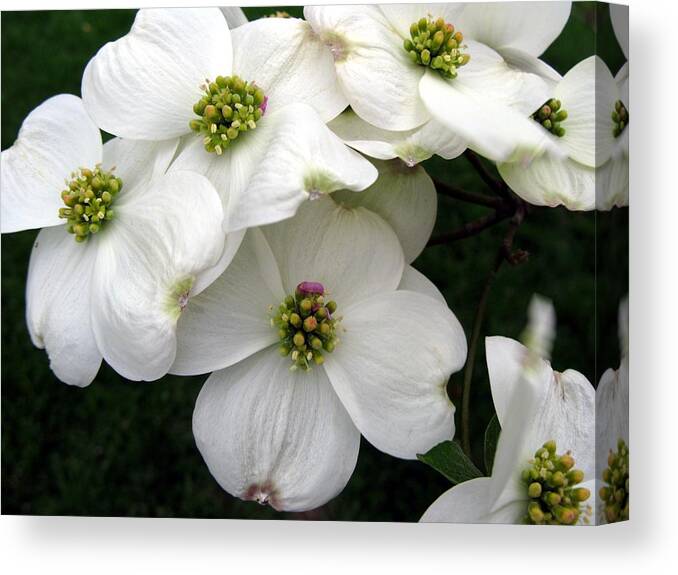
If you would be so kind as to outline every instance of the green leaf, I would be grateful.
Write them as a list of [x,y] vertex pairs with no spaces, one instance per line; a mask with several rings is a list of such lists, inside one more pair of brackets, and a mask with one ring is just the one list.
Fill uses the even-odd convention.
[[442,474],[454,484],[460,483],[483,476],[481,472],[465,454],[459,444],[453,441],[445,441],[435,446],[425,454],[418,454],[417,458]]
[[485,431],[484,440],[484,462],[487,475],[491,475],[496,450],[501,427],[499,423],[497,415],[495,414],[489,423]]

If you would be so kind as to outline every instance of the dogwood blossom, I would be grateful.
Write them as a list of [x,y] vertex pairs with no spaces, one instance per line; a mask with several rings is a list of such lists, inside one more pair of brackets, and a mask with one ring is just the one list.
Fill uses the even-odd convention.
[[306,6],[304,14],[316,33],[332,52],[340,85],[352,109],[364,120],[381,129],[398,131],[411,130],[434,118],[473,148],[490,159],[507,160],[517,155],[531,155],[550,144],[542,132],[525,119],[548,98],[548,82],[543,78],[551,75],[551,69],[536,58],[558,35],[566,23],[570,10],[570,2],[544,2],[540,3],[471,4],[403,4],[354,6]]
[[140,10],[128,35],[103,47],[89,63],[83,76],[82,91],[87,110],[103,129],[119,136],[152,140],[186,135],[172,169],[197,171],[209,177],[223,200],[226,231],[234,231],[291,217],[306,198],[344,188],[362,190],[376,180],[376,170],[360,156],[349,149],[324,125],[347,106],[337,84],[330,52],[313,34],[307,22],[297,19],[266,18],[243,24],[230,32],[221,10],[214,8]]
[[361,434],[377,448],[393,456],[410,459],[454,434],[454,408],[446,392],[448,377],[463,366],[467,352],[463,329],[434,286],[407,264],[395,233],[381,217],[363,207],[343,207],[327,196],[301,207],[295,218],[260,229],[249,229],[236,257],[223,275],[191,302],[179,321],[177,358],[171,371],[182,375],[212,372],[197,399],[193,419],[195,441],[213,476],[231,495],[268,504],[279,510],[307,510],[325,503],[341,491],[355,468]]
[[2,152],[2,233],[41,227],[31,254],[26,293],[28,327],[33,343],[47,351],[54,374],[66,383],[85,387],[94,379],[103,358],[127,379],[156,379],[165,374],[175,358],[175,324],[190,294],[198,293],[233,258],[234,246],[227,244],[221,226],[223,214],[217,193],[205,177],[187,171],[164,174],[177,146],[176,139],[157,143],[114,139],[102,146],[100,131],[90,119],[78,97],[61,94],[45,101],[28,115],[13,146]]
[[[570,369],[561,373],[554,371],[548,361],[515,340],[502,337],[490,337],[485,339],[488,370],[493,400],[501,429],[491,476],[478,478],[458,484],[439,497],[422,516],[421,522],[562,524],[589,523],[593,517],[592,502],[595,442],[594,390],[589,381],[579,372]],[[550,336],[543,339],[546,327],[553,324],[552,311],[537,303],[541,309],[534,309],[538,325],[529,330],[532,340],[539,339],[536,349],[546,350]]]
[[628,298],[625,298],[619,308],[619,334],[621,353],[621,362],[618,370],[608,369],[602,375],[596,391],[597,441],[596,476],[601,487],[597,496],[599,497],[600,521],[609,523],[629,519],[629,356]]
[[498,168],[502,177],[520,197],[533,204],[551,206],[563,205],[572,210],[590,210],[595,208],[596,184],[596,83],[602,81],[597,73],[603,74],[605,67],[599,57],[593,56],[576,65],[554,86],[552,94],[533,115],[535,122],[562,152],[560,157],[548,152],[528,162],[519,161],[499,164]]

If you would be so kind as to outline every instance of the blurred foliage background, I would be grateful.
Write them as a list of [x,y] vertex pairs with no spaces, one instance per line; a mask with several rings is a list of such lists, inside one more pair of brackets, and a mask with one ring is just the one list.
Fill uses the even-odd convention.
[[[31,247],[37,230],[2,236],[2,514],[241,518],[290,518],[389,521],[416,521],[436,497],[450,486],[446,479],[420,462],[399,460],[382,454],[363,440],[356,470],[343,493],[319,510],[302,514],[279,513],[251,502],[245,503],[223,492],[211,477],[196,448],[191,431],[192,408],[205,377],[167,377],[152,383],[129,383],[104,364],[95,382],[84,390],[61,384],[50,372],[46,354],[32,346],[25,324],[24,288]],[[525,324],[527,304],[535,291],[553,300],[559,318],[553,360],[555,370],[578,369],[595,384],[606,367],[618,367],[617,306],[628,289],[628,209],[608,213],[572,213],[562,209],[533,209],[517,233],[515,247],[530,251],[529,262],[515,267],[503,265],[492,287],[483,334],[518,338]],[[103,44],[127,33],[136,13],[129,10],[84,11],[3,12],[2,17],[2,150],[11,146],[26,115],[43,100],[58,93],[80,94],[80,78],[87,62]],[[469,336],[480,294],[506,229],[506,222],[474,237],[447,245],[427,248],[414,265],[438,285]],[[562,74],[585,57],[598,52],[615,75],[625,60],[614,38],[606,4],[576,3],[564,32],[542,57]],[[482,470],[483,431],[494,413],[482,346],[478,350],[471,395],[473,456]],[[435,158],[423,164],[433,177],[479,193],[489,193],[464,157],[448,162]],[[486,213],[486,209],[440,196],[436,233],[452,230]],[[459,431],[462,372],[453,375],[449,388],[456,406]],[[250,20],[280,9],[301,17],[300,7],[244,9]]]

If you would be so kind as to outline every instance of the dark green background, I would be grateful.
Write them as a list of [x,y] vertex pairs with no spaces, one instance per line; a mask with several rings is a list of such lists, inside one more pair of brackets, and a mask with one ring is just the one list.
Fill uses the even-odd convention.
[[[316,512],[289,515],[236,499],[223,492],[211,477],[194,444],[191,429],[192,408],[205,377],[166,377],[154,383],[128,383],[104,364],[95,382],[84,390],[61,384],[51,374],[45,352],[32,347],[24,322],[24,287],[31,247],[36,230],[2,236],[2,514],[258,518],[293,517],[344,520],[415,521],[438,495],[450,486],[444,478],[423,464],[387,457],[363,441],[356,471],[342,494]],[[483,334],[518,337],[525,323],[527,305],[534,291],[553,299],[558,316],[558,332],[552,361],[556,369],[576,368],[595,383],[604,369],[619,365],[616,320],[618,302],[628,289],[628,209],[605,214],[572,213],[562,209],[533,209],[518,233],[515,246],[530,251],[529,262],[517,267],[503,266],[493,287]],[[12,145],[24,117],[44,99],[61,92],[79,94],[82,70],[100,46],[127,33],[135,11],[113,10],[109,11],[55,11],[2,13],[2,150]],[[480,292],[506,228],[506,222],[475,237],[446,246],[428,248],[415,265],[440,287],[469,337]],[[596,25],[598,51],[615,75],[624,60],[611,30],[607,7],[576,3],[565,31],[543,57],[561,73],[596,51]],[[472,392],[472,443],[476,464],[482,468],[482,434],[493,413],[482,345],[477,356]],[[480,193],[488,193],[463,157],[448,163],[434,158],[424,165],[434,177]],[[441,197],[436,233],[454,228],[487,212],[483,209]],[[460,403],[461,372],[453,375],[449,390],[457,407]],[[598,333],[595,322],[596,286],[593,279],[598,262]],[[250,19],[269,13],[273,9],[245,9]],[[300,8],[286,8],[289,13],[300,15]]]

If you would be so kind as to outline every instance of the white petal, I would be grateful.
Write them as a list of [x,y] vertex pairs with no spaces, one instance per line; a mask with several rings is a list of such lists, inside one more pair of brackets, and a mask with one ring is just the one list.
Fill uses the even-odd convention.
[[232,367],[212,374],[205,384],[197,400],[193,417],[193,431],[197,445],[213,476],[226,491],[242,499],[267,503],[277,510],[300,511],[316,508],[336,496],[348,482],[357,461],[360,436],[332,389],[323,370],[317,367],[308,372],[290,372],[288,358],[280,358],[274,348],[263,351]]
[[[597,117],[596,102],[598,98],[597,89],[614,83],[611,74],[607,71],[609,78],[604,81],[600,75],[606,67],[596,55],[582,61],[568,71],[556,88],[554,97],[560,100],[563,108],[567,111],[568,117],[562,124],[566,134],[560,140],[571,158],[590,167],[596,166],[597,147],[601,138],[609,139],[603,136],[603,128],[599,135],[597,131],[602,126],[601,119]],[[614,108],[614,100],[606,113],[610,127],[608,135],[611,139],[613,126],[610,116]]]
[[513,66],[509,66],[500,53],[481,43],[470,40],[467,43],[467,51],[471,59],[466,65],[459,69],[458,76],[454,79],[449,81],[454,87],[472,97],[476,95],[510,107],[518,111],[524,116],[529,116],[543,104],[553,94],[548,82],[542,78],[543,68],[535,65],[525,66],[526,70]]
[[460,523],[482,523],[489,510],[488,505],[489,487],[492,479],[485,477],[481,477],[464,482],[453,487],[437,498],[429,507],[421,518],[419,522]]
[[500,104],[486,97],[482,93],[470,94],[456,89],[455,84],[445,81],[437,73],[430,71],[425,74],[420,84],[420,93],[430,112],[436,119],[460,137],[466,140],[468,146],[487,158],[498,161],[517,161],[531,158],[554,146],[549,137],[549,133],[531,119],[508,106]]
[[376,294],[390,292],[396,289],[401,279],[404,267],[404,256],[397,237],[390,226],[378,215],[364,208],[348,209],[338,205],[328,197],[322,197],[317,200],[303,204],[295,218],[264,228],[264,232],[277,260],[286,293],[292,293],[301,281],[316,281],[322,283],[332,299],[337,302],[340,315],[347,306]]
[[391,226],[398,236],[405,255],[406,262],[410,263],[416,259],[423,250],[431,235],[435,222],[437,210],[437,196],[434,183],[421,166],[407,167],[400,159],[387,162],[374,161],[380,173],[377,181],[368,189],[358,194],[347,191],[340,191],[332,194],[332,198],[341,205],[348,207],[361,206],[378,214]]
[[620,369],[616,370],[609,369],[604,372],[600,380],[596,393],[596,415],[597,419],[596,432],[597,450],[596,461],[596,477],[601,478],[603,470],[607,467],[607,457],[610,449],[616,451],[618,441],[622,438],[628,445],[629,439],[629,373],[628,358],[624,357]]
[[576,463],[576,468],[581,469],[587,479],[592,478],[594,471],[595,436],[595,394],[589,381],[581,374],[573,370],[568,370],[563,373],[554,372],[546,361],[538,360],[529,368],[524,369],[510,400],[507,413],[511,414],[504,419],[493,468],[493,511],[515,500],[515,494],[521,490],[520,473],[534,453],[548,440],[556,441],[558,452],[571,451]]
[[177,171],[154,179],[119,198],[115,207],[116,217],[96,239],[98,252],[92,288],[97,295],[93,308],[93,328],[99,348],[107,362],[124,377],[134,380],[153,380],[165,375],[174,360],[176,344],[175,326],[193,282],[201,271],[216,264],[224,249],[224,234],[221,227],[223,214],[217,193],[205,178],[195,173]]
[[113,138],[103,146],[103,168],[108,170],[114,167],[114,174],[122,179],[124,191],[132,189],[143,182],[166,172],[174,156],[179,142],[177,138],[161,141],[153,141],[131,140],[120,138]]
[[[328,128],[311,108],[303,103],[284,107],[268,120],[276,125],[264,155],[245,189],[238,196],[231,191],[227,214],[227,229],[232,230],[273,223],[293,216],[304,201],[342,189],[363,190],[377,179],[377,171],[370,162],[348,147]],[[300,117],[304,118],[303,123],[298,122]]]
[[328,355],[324,365],[333,386],[357,427],[368,441],[383,452],[401,458],[412,459],[444,440],[451,439],[454,434],[454,407],[447,394],[446,388],[450,375],[460,369],[465,362],[467,347],[463,329],[454,315],[447,307],[431,297],[408,291],[398,291],[387,294],[380,294],[350,307],[344,311],[339,343],[333,353]]
[[240,27],[233,32],[234,73],[246,80],[256,82],[268,97],[267,112],[273,112],[295,102],[306,103],[313,107],[324,121],[328,121],[338,115],[349,104],[340,89],[332,54],[306,21],[295,18],[262,18]]
[[371,157],[384,160],[398,157],[411,166],[423,161],[436,154],[446,159],[452,159],[460,155],[466,147],[465,142],[439,123],[432,120],[413,130],[403,131],[393,131],[383,130],[366,122],[349,109],[333,120],[329,126],[344,142],[353,148]]
[[571,210],[591,210],[595,208],[598,171],[594,168],[584,165],[569,158],[555,158],[551,153],[546,153],[528,162],[499,163],[498,168],[502,177],[515,193],[531,204],[552,207],[563,205]]
[[506,424],[510,415],[509,409],[510,403],[516,392],[528,352],[527,348],[516,340],[500,336],[485,337],[485,345],[486,359],[491,389],[492,398],[499,422],[503,429]]
[[618,87],[621,99],[627,108],[629,108],[629,65],[627,61],[620,69],[615,77],[615,81]]
[[519,49],[535,56],[539,55],[560,35],[568,20],[571,9],[571,2],[560,1],[556,2],[547,2],[467,3],[455,26],[463,33],[465,38],[476,40],[497,49],[506,47]]
[[627,5],[613,4],[609,4],[610,17],[614,33],[623,52],[627,59],[629,55],[629,9]]
[[304,11],[305,18],[334,55],[336,71],[340,85],[353,110],[363,119],[383,129],[394,130],[409,130],[422,124],[430,117],[418,97],[417,86],[425,68],[412,63],[403,46],[403,40],[384,16],[377,6],[353,6],[307,6]]
[[96,247],[89,241],[83,244],[77,243],[72,234],[67,233],[65,226],[42,229],[38,235],[31,254],[26,290],[26,318],[31,339],[37,347],[46,348],[52,370],[62,382],[83,387],[89,385],[97,374],[102,360],[93,335],[90,322],[91,298],[91,280],[96,254]]
[[130,32],[121,39],[104,45],[88,64],[83,75],[82,92],[86,108],[97,124],[105,131],[127,138],[153,140],[173,138],[189,132],[188,122],[195,116],[191,107],[202,97],[201,83],[220,75],[229,75],[231,71],[232,53],[229,30],[225,18],[218,8],[158,9],[140,9]]
[[224,248],[221,256],[215,265],[199,272],[191,289],[191,293],[193,297],[199,294],[212,284],[223,272],[230,264],[235,256],[245,236],[246,231],[245,229],[226,234]]
[[629,206],[629,169],[628,144],[628,132],[626,129],[619,139],[623,141],[622,145],[626,144],[625,150],[618,153],[613,154],[610,159],[595,171],[596,195],[596,209],[601,210],[610,210],[615,207]]
[[227,22],[229,29],[233,30],[234,29],[248,22],[248,20],[242,9],[238,7],[234,6],[224,6],[220,8]]
[[549,65],[535,56],[518,49],[505,47],[498,50],[498,52],[504,59],[509,66],[531,74],[537,75],[547,84],[549,92],[553,93],[557,84],[562,80],[562,76],[553,68]]
[[410,265],[405,268],[400,285],[398,286],[398,290],[412,291],[426,295],[435,299],[444,305],[448,305],[443,295],[433,283],[427,277]]
[[448,3],[432,4],[388,4],[380,5],[379,8],[391,24],[398,32],[402,38],[410,38],[410,28],[412,24],[418,21],[422,18],[428,18],[434,21],[441,17],[447,22],[455,25],[461,14],[463,9],[463,4]]
[[231,366],[256,352],[274,344],[278,341],[277,329],[270,324],[271,306],[277,307],[285,296],[274,257],[261,231],[257,229],[250,229],[231,264],[219,278],[200,294],[192,298],[179,321],[177,329],[177,351],[172,373],[190,375],[205,373]]
[[14,144],[2,152],[2,176],[0,200],[1,226],[2,233],[58,225],[65,222],[57,216],[59,208],[64,206],[60,193],[66,188],[65,181],[71,179],[70,174],[82,167],[93,168],[102,159],[102,146],[100,133],[85,111],[81,101],[78,97],[67,94],[61,94],[48,99],[32,111],[24,121]]

